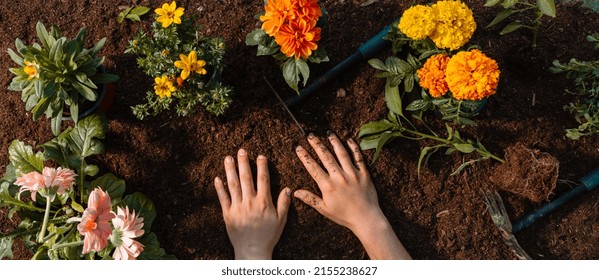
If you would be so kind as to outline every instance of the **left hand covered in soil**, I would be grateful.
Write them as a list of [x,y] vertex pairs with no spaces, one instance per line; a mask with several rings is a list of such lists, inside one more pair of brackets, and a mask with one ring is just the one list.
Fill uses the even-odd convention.
[[279,240],[287,219],[287,215],[290,204],[290,196],[291,192],[289,188],[283,189],[279,195],[276,209],[271,198],[270,187],[270,179],[266,157],[259,155],[256,160],[257,168],[257,188],[255,188],[249,161],[249,157],[244,149],[240,149],[237,156],[239,172],[238,175],[233,157],[227,156],[224,161],[229,193],[226,191],[224,183],[219,177],[215,177],[215,186],[222,209],[228,235],[235,252],[235,259],[271,259],[274,247]]

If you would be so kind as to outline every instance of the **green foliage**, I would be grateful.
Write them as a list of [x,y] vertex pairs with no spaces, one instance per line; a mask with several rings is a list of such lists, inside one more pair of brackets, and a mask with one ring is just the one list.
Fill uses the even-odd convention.
[[[574,79],[575,91],[571,91],[567,90],[567,93],[571,94],[576,98],[572,102],[564,106],[565,110],[574,114],[574,118],[578,122],[579,126],[575,128],[566,129],[566,136],[571,139],[576,140],[583,136],[594,135],[599,134],[599,60],[593,61],[580,61],[573,58],[567,63],[563,64],[556,60],[554,61],[550,71],[554,73],[565,73],[566,77],[570,79]],[[595,34],[586,38],[591,42],[597,42],[599,34]]]
[[[13,232],[0,232],[0,257],[13,258],[11,248],[16,237],[23,239],[25,244],[34,254],[33,259],[112,259],[113,244],[111,242],[103,251],[81,254],[83,237],[77,229],[77,224],[87,204],[87,200],[92,190],[98,187],[109,193],[111,200],[111,210],[116,212],[118,206],[122,207],[126,205],[144,219],[144,235],[138,238],[148,252],[144,254],[144,259],[161,259],[174,258],[165,254],[151,230],[151,226],[156,214],[153,204],[146,196],[136,193],[123,197],[126,187],[123,180],[110,173],[89,180],[85,177],[95,177],[99,172],[98,167],[87,163],[89,157],[103,153],[103,144],[98,140],[105,137],[106,119],[93,115],[79,121],[74,128],[69,128],[53,139],[41,145],[43,152],[35,152],[33,148],[17,140],[13,141],[9,148],[10,165],[6,167],[6,174],[0,181],[0,207],[7,207],[9,220],[16,213],[22,221]],[[30,200],[22,201],[18,194],[19,188],[14,182],[18,176],[28,172],[41,172],[45,165],[56,165],[73,170],[77,175],[75,184],[55,201],[41,199],[38,189],[38,198],[35,202]],[[47,235],[39,234],[47,231]]]
[[134,7],[128,7],[123,10],[117,17],[117,23],[121,23],[125,20],[123,19],[128,19],[135,22],[135,21],[139,22],[140,21],[140,17],[150,11],[150,7],[140,6],[136,6]]
[[36,28],[39,42],[27,47],[20,39],[16,39],[15,46],[18,53],[8,48],[9,56],[19,67],[9,69],[14,75],[8,90],[21,91],[21,96],[27,111],[31,111],[34,120],[38,119],[43,115],[51,119],[52,129],[55,136],[60,133],[63,111],[68,106],[73,121],[77,124],[80,108],[80,103],[87,101],[95,102],[98,96],[98,85],[118,81],[118,76],[104,73],[99,70],[105,58],[96,56],[106,42],[105,38],[101,39],[90,49],[84,48],[88,30],[81,28],[74,39],[70,40],[62,36],[57,26],[53,26],[48,31],[42,23],[38,21]]
[[[160,98],[153,90],[146,93],[146,103],[137,105],[132,107],[133,114],[141,120],[149,116],[155,116],[174,107],[178,116],[186,116],[194,112],[199,105],[203,106],[207,111],[215,115],[221,115],[228,109],[232,102],[233,90],[228,86],[223,85],[220,81],[220,75],[224,69],[225,44],[222,38],[210,38],[201,34],[199,26],[194,24],[195,20],[188,18],[182,18],[182,24],[172,24],[164,29],[159,22],[153,22],[151,34],[147,34],[143,31],[138,32],[129,43],[128,47],[125,52],[140,55],[137,59],[138,66],[152,79],[165,76],[176,86],[176,90],[171,97]],[[203,75],[193,72],[187,79],[182,80],[180,76],[182,69],[175,67],[174,62],[180,60],[180,54],[187,55],[192,51],[196,51],[197,59],[205,61],[207,74]]]
[[524,0],[520,1],[516,0],[487,0],[484,6],[491,7],[501,3],[502,7],[504,8],[487,26],[487,28],[493,27],[513,15],[520,14],[524,16],[528,13],[532,15],[524,21],[516,20],[509,23],[500,31],[500,35],[508,34],[522,28],[531,29],[533,38],[532,41],[532,47],[536,49],[537,43],[537,36],[539,28],[541,24],[541,19],[544,15],[555,18],[556,16],[555,0],[535,0],[534,5],[531,0]]
[[[385,89],[385,96],[389,110],[387,119],[368,123],[364,125],[360,128],[359,135],[361,139],[360,146],[362,150],[375,149],[373,163],[377,159],[384,145],[397,138],[401,138],[418,141],[427,139],[437,141],[436,145],[424,147],[421,151],[418,163],[418,173],[420,173],[421,166],[427,162],[431,155],[441,149],[445,149],[445,154],[451,154],[457,151],[465,154],[478,153],[478,158],[463,162],[451,175],[454,175],[460,172],[465,168],[479,161],[492,158],[503,163],[503,160],[490,153],[480,142],[462,138],[458,131],[446,124],[447,132],[447,137],[441,137],[431,129],[425,125],[426,132],[421,131],[405,115],[403,111],[402,98],[400,91],[397,85],[392,84],[388,77]],[[375,62],[375,68],[382,67],[383,63]]]

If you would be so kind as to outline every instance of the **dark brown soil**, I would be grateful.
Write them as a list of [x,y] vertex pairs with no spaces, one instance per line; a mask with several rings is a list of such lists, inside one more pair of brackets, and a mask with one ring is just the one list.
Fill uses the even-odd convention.
[[[179,5],[197,16],[206,35],[225,37],[228,49],[224,82],[236,88],[235,101],[226,116],[216,118],[202,111],[182,119],[172,112],[143,121],[136,120],[129,107],[141,103],[152,82],[137,68],[134,56],[122,54],[128,41],[137,30],[149,27],[152,16],[145,16],[142,23],[117,23],[118,5],[131,5],[131,1],[105,0],[68,1],[64,0],[16,0],[0,9],[0,49],[14,48],[15,37],[30,43],[35,39],[35,25],[38,20],[60,26],[66,35],[73,36],[81,26],[87,26],[90,42],[107,36],[108,42],[101,54],[106,56],[106,69],[122,78],[116,85],[118,95],[108,115],[109,129],[105,143],[107,152],[97,159],[102,168],[126,180],[129,191],[142,191],[154,201],[158,214],[153,228],[167,252],[181,259],[231,259],[233,255],[212,183],[215,176],[224,176],[223,158],[244,147],[254,159],[260,153],[270,159],[273,193],[284,187],[318,189],[293,152],[296,145],[307,143],[293,122],[283,110],[264,81],[264,76],[287,98],[292,96],[272,58],[255,56],[255,48],[244,46],[245,35],[259,25],[253,16],[261,10],[262,0],[178,1]],[[576,180],[597,166],[599,161],[598,136],[574,141],[567,139],[564,130],[576,125],[572,116],[561,109],[572,99],[565,92],[572,82],[547,71],[553,60],[596,59],[598,54],[584,38],[599,29],[599,14],[571,5],[559,5],[556,19],[544,18],[539,35],[539,47],[535,52],[530,49],[530,33],[524,30],[501,37],[498,29],[484,29],[500,9],[482,7],[483,1],[466,1],[474,12],[479,27],[472,40],[499,63],[502,72],[500,88],[478,120],[478,127],[460,129],[465,136],[479,139],[492,152],[504,158],[506,149],[520,145],[549,154],[559,161],[559,178],[554,193],[559,195],[573,187]],[[515,259],[487,214],[480,189],[498,189],[488,178],[501,165],[496,162],[482,162],[456,176],[449,175],[462,162],[462,155],[434,155],[418,178],[416,170],[420,148],[431,143],[398,140],[384,148],[379,160],[371,167],[381,205],[398,235],[413,257],[419,259]],[[361,125],[384,117],[387,111],[383,95],[383,80],[374,78],[375,70],[363,62],[324,87],[308,100],[292,110],[306,130],[322,136],[330,129],[343,138],[356,137]],[[575,199],[516,236],[523,248],[535,259],[599,259],[599,193],[595,190]],[[390,0],[369,1],[345,0],[325,0],[324,5],[331,15],[322,41],[332,61],[311,67],[313,79],[352,53],[359,45],[395,19],[411,1]],[[351,232],[329,221],[299,201],[293,201],[288,222],[273,257],[280,259],[364,259],[368,256]],[[0,115],[0,172],[8,162],[7,147],[17,137],[33,146],[53,138],[48,120],[33,122],[18,93],[6,90],[12,77],[6,68],[14,66],[7,55],[0,55],[0,63],[6,70],[0,77],[1,100]],[[535,203],[525,197],[499,190],[513,220],[540,206],[544,201]],[[32,255],[16,243],[15,257],[22,260]],[[17,224],[0,216],[0,231],[6,231]],[[140,0],[138,4],[157,7],[162,1]],[[432,128],[442,132],[444,124],[431,118]],[[346,97],[336,97],[339,87],[349,92]],[[384,59],[391,52],[385,51],[377,56]],[[374,154],[369,151],[364,154],[370,160]]]

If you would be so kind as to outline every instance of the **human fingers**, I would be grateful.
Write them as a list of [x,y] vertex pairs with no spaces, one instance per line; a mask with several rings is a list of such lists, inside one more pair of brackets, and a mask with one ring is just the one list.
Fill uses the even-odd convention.
[[255,196],[256,192],[254,188],[254,184],[248,155],[246,150],[242,149],[239,149],[237,157],[238,158],[239,178],[241,184],[242,198],[243,199],[251,196]]
[[271,201],[270,183],[270,179],[268,165],[268,161],[266,157],[262,155],[259,155],[256,160],[257,168],[257,195],[267,198],[268,201]]
[[234,203],[235,202],[241,201],[241,192],[239,180],[236,169],[234,159],[230,156],[226,156],[224,162],[227,180],[227,183],[231,197],[231,201]]
[[214,181],[215,188],[218,196],[219,201],[224,212],[228,210],[230,208],[231,202],[230,198],[225,188],[223,181],[218,177],[216,177]]
[[353,155],[355,166],[362,172],[366,172],[364,173],[368,174],[367,169],[367,167],[365,163],[359,146],[351,137],[347,141],[349,147]]
[[312,177],[317,183],[329,177],[324,171],[318,164],[304,148],[299,145],[296,149],[296,153],[300,160],[303,164],[306,169]]
[[291,202],[291,191],[288,187],[283,189],[280,193],[278,197],[277,204],[277,212],[278,216],[279,224],[283,228],[285,224],[287,219],[288,212]]
[[308,137],[308,141],[317,154],[322,163],[327,170],[330,176],[331,175],[341,170],[335,158],[330,152],[324,143],[317,137],[311,133]]
[[328,132],[328,138],[332,146],[336,156],[344,171],[349,172],[349,171],[353,171],[356,169],[352,162],[352,161],[350,157],[342,143],[336,135],[335,133]]
[[311,192],[306,190],[301,189],[294,192],[294,196],[299,199],[313,208],[321,214],[326,217],[327,215],[324,206],[324,204],[323,199]]

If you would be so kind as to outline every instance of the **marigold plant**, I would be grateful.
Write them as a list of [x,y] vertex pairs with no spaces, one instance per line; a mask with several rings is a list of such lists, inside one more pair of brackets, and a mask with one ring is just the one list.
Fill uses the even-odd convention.
[[156,19],[152,26],[152,34],[147,34],[143,31],[138,32],[130,42],[126,52],[140,55],[137,60],[138,65],[144,70],[146,74],[154,79],[154,91],[148,91],[146,95],[147,103],[132,107],[133,112],[140,120],[150,115],[156,115],[174,106],[178,115],[185,116],[195,111],[198,105],[202,105],[209,112],[215,115],[221,115],[226,111],[232,102],[232,89],[222,84],[220,80],[221,73],[224,69],[223,59],[225,52],[224,40],[220,38],[209,38],[202,35],[199,31],[199,27],[194,24],[194,18],[185,18],[185,9],[177,6],[176,2],[165,3],[159,8],[155,9]]
[[262,24],[260,28],[253,31],[246,36],[246,44],[252,46],[258,46],[257,55],[271,55],[277,59],[284,62],[281,67],[285,81],[294,90],[299,93],[300,75],[304,86],[307,82],[310,72],[307,60],[316,63],[328,61],[327,53],[319,44],[321,37],[321,28],[326,19],[326,13],[316,0],[271,0],[266,2],[263,13],[259,17]]
[[422,5],[415,5],[406,10],[403,14],[399,22],[398,28],[406,35],[411,38],[415,40],[421,40],[426,38],[431,35],[436,26],[436,23],[433,18],[433,11],[430,6]]
[[476,50],[459,52],[450,59],[447,65],[446,78],[447,84],[452,93],[454,98],[460,100],[481,100],[495,94],[499,79],[500,73],[496,61],[488,57],[479,50]]
[[448,63],[450,59],[448,55],[444,54],[438,54],[429,58],[424,64],[417,72],[419,80],[419,84],[423,89],[428,89],[431,96],[435,98],[441,97],[447,93],[449,89],[446,80],[446,70]]

